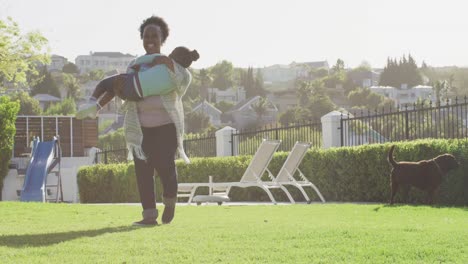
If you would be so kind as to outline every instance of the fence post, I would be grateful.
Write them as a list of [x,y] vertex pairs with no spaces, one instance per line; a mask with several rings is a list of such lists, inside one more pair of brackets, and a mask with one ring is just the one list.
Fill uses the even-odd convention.
[[238,131],[234,128],[227,126],[215,132],[216,140],[216,155],[217,157],[226,156],[233,156],[237,155],[237,148],[236,139],[232,139],[232,134],[237,132]]
[[322,129],[323,144],[323,148],[326,149],[333,147],[341,147],[341,138],[340,127],[341,113],[337,111],[333,111],[321,117]]
[[405,140],[408,140],[409,138],[409,117],[408,110],[406,107],[405,114]]

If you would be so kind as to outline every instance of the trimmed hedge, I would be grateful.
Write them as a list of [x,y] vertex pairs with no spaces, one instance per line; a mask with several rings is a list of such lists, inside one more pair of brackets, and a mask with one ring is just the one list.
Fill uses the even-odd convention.
[[[327,201],[354,202],[378,202],[387,203],[390,196],[390,166],[387,161],[388,150],[393,143],[397,145],[394,155],[397,161],[417,161],[423,159],[429,159],[444,153],[454,154],[461,165],[457,170],[453,171],[444,179],[437,196],[437,203],[448,205],[468,205],[468,139],[459,140],[420,140],[409,142],[399,142],[327,149],[312,149],[308,151],[300,167],[301,171],[318,187]],[[78,181],[80,192],[81,202],[87,203],[94,202],[139,202],[133,163],[128,164],[98,165],[81,168],[78,174]],[[185,164],[181,161],[176,162],[180,182],[208,182],[208,175],[214,175],[214,182],[235,182],[239,180],[249,163],[251,156],[239,156],[235,157],[211,158],[193,158],[191,164]],[[256,187],[242,188],[231,188],[230,197],[232,201],[269,201],[268,197],[264,191]],[[412,188],[408,197],[403,197],[401,190],[396,197],[396,202],[422,203],[426,198],[426,193]],[[288,152],[277,152],[269,166],[273,174],[277,173],[286,159]],[[305,201],[300,192],[295,187],[287,186],[296,201]],[[280,190],[274,189],[273,194],[278,201],[288,201],[286,195]],[[315,202],[320,200],[313,190],[306,188],[307,193]],[[156,182],[157,200],[161,200],[161,186],[158,178]],[[208,192],[207,188],[199,188],[198,194],[204,194]],[[264,174],[264,180],[268,179]]]
[[16,119],[20,106],[19,102],[15,101],[11,101],[8,96],[0,96],[0,201],[2,196],[3,182],[4,179],[8,173],[9,168],[8,168],[10,160],[11,160],[13,144],[14,144],[14,137],[16,133],[15,123]]

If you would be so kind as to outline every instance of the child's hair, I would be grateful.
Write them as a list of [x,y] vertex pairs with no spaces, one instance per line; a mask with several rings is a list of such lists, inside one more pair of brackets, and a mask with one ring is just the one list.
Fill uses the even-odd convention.
[[199,55],[197,51],[197,50],[190,51],[188,48],[181,46],[180,47],[176,47],[171,53],[169,57],[178,63],[183,67],[186,68],[190,67],[191,63],[199,59]]

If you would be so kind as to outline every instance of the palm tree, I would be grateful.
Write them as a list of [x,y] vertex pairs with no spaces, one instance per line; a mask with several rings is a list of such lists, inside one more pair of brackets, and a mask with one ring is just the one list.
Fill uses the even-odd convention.
[[80,90],[80,85],[78,81],[73,75],[69,74],[64,74],[64,83],[65,87],[67,90],[67,97],[72,97],[70,98],[78,99],[80,96],[81,91]]
[[311,89],[309,83],[304,81],[297,80],[297,86],[296,90],[299,100],[299,105],[304,107],[305,106],[306,106],[309,101],[309,96],[311,92]]
[[434,88],[436,97],[436,101],[439,102],[440,102],[442,98],[441,97],[441,92],[446,91],[446,82],[444,81],[439,81],[441,80],[437,81],[436,81],[433,88]]
[[201,87],[200,88],[200,95],[203,101],[204,100],[208,100],[208,88],[211,84],[212,80],[212,78],[209,73],[208,70],[204,69],[201,69],[197,75],[195,75],[196,78],[200,80]]
[[251,105],[253,111],[256,113],[257,117],[258,123],[262,123],[262,119],[263,117],[266,113],[268,109],[268,106],[269,102],[264,97],[260,97],[258,101],[255,103]]

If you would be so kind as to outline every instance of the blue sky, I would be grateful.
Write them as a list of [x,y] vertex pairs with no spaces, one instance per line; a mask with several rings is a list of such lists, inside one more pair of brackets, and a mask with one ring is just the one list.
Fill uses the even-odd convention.
[[143,54],[138,28],[143,19],[153,14],[166,18],[172,32],[162,50],[168,54],[172,48],[181,45],[197,49],[202,57],[192,67],[199,68],[211,66],[222,60],[228,60],[238,67],[260,67],[276,64],[288,64],[293,61],[300,62],[326,60],[332,65],[339,58],[343,59],[347,67],[355,67],[365,60],[375,67],[383,67],[388,57],[399,57],[410,52],[419,64],[424,60],[431,66],[468,66],[468,2],[461,0],[392,0],[358,0],[354,1],[338,0],[319,1],[315,0],[191,0],[149,1],[93,0],[68,1],[60,0],[0,0],[0,20],[10,16],[17,22],[23,31],[39,30],[49,41],[51,53],[64,56],[73,62],[77,55],[87,54],[91,51],[116,51],[138,55]]

